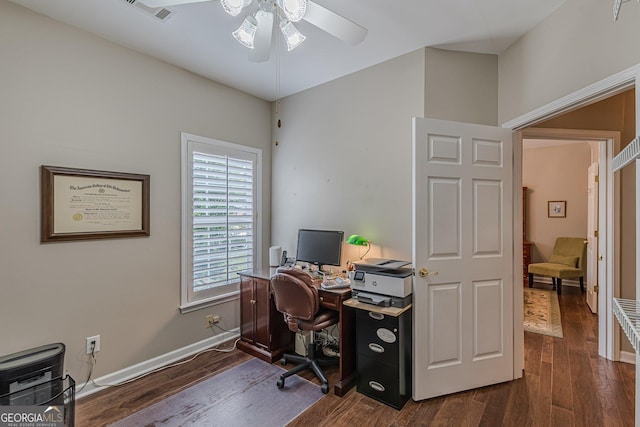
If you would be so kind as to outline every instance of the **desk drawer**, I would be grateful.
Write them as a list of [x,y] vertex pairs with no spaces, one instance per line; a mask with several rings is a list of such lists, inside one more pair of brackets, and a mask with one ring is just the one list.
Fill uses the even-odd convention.
[[322,307],[338,311],[340,310],[342,297],[341,294],[320,291],[319,293],[321,304],[320,302],[321,307]]

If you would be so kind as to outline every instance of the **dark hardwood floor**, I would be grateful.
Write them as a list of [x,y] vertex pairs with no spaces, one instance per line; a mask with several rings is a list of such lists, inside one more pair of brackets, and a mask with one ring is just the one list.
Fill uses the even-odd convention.
[[[292,426],[545,426],[634,426],[635,365],[607,361],[597,356],[597,316],[591,314],[578,288],[565,287],[560,298],[564,339],[525,332],[525,373],[522,379],[438,398],[417,402],[409,400],[401,412],[356,392],[355,387],[340,399],[331,392],[288,425]],[[80,427],[107,425],[155,403],[193,384],[247,360],[252,357],[237,350],[230,353],[208,352],[186,364],[150,375],[127,385],[107,389],[76,402],[76,425]],[[338,368],[325,368],[331,384],[335,383]],[[307,373],[304,377],[319,383],[311,374]],[[274,384],[274,393],[279,392]],[[538,284],[542,288],[549,286]]]

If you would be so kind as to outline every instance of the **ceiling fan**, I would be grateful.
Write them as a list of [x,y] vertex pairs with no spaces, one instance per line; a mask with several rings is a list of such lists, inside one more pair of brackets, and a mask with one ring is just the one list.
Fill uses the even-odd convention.
[[[237,41],[250,49],[249,59],[254,62],[264,62],[269,59],[273,32],[274,22],[278,22],[280,30],[285,40],[289,51],[301,44],[306,38],[292,23],[304,20],[332,35],[350,44],[355,45],[363,41],[367,34],[367,29],[340,15],[310,0],[219,0],[223,8],[230,16],[238,16],[243,9],[250,11],[241,25],[233,34]],[[148,6],[154,8],[202,2],[211,0],[139,0]]]

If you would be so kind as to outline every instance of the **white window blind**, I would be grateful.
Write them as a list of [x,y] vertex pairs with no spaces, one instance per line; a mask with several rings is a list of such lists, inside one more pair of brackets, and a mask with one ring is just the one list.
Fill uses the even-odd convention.
[[256,212],[258,197],[257,172],[260,155],[251,148],[195,136],[183,134],[183,166],[188,170],[183,176],[183,285],[181,308],[188,307],[218,300],[227,300],[238,295],[239,272],[252,269],[256,264],[256,257],[260,232],[259,232]]
[[195,292],[239,280],[236,272],[253,268],[254,222],[253,220],[254,202],[253,162],[226,156],[220,156],[194,152],[192,156],[193,170],[193,283]]

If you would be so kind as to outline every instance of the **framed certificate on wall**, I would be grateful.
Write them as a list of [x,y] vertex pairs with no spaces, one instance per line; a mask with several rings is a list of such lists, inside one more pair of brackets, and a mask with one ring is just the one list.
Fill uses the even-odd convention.
[[49,166],[42,165],[40,169],[41,189],[41,242],[47,242],[149,236],[149,189],[150,179],[149,175]]

